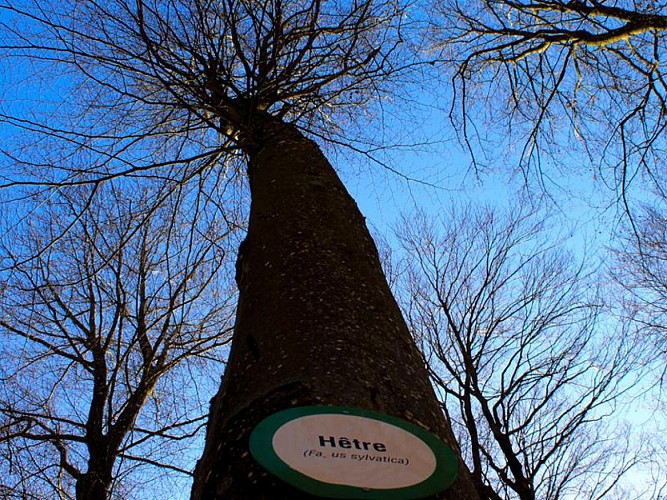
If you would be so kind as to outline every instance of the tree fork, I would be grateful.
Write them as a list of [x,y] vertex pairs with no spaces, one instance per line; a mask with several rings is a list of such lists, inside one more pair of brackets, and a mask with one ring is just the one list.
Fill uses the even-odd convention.
[[[247,147],[252,202],[247,238],[240,247],[237,265],[237,281],[240,292],[234,338],[226,371],[218,394],[212,400],[204,453],[196,468],[192,499],[290,499],[313,498],[264,471],[249,453],[249,437],[253,428],[264,418],[280,410],[302,405],[325,404],[360,407],[382,412],[416,423],[437,435],[459,455],[459,449],[430,384],[424,362],[411,337],[381,269],[378,253],[358,207],[317,145],[292,126],[264,115],[252,142],[259,147]],[[468,499],[478,498],[466,468],[459,458],[459,473],[454,484],[435,498]]]

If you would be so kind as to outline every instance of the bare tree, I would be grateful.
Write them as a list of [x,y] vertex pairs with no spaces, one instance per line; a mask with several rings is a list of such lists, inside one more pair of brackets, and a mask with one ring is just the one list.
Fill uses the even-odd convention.
[[667,357],[667,219],[663,207],[647,207],[635,218],[635,226],[626,233],[621,247],[616,251],[617,265],[613,266],[612,272],[616,280],[627,292],[624,297],[626,313],[637,329],[637,334],[655,348],[650,351],[651,361],[664,368]]
[[[643,179],[664,193],[664,171],[658,162],[665,149],[665,118],[667,90],[664,69],[667,17],[664,4],[659,2],[578,0],[511,0],[462,2],[445,0],[438,2],[434,33],[443,58],[455,68],[456,103],[451,111],[465,139],[483,147],[483,141],[477,141],[478,125],[501,125],[502,134],[511,141],[524,144],[520,160],[525,171],[535,167],[549,179],[555,166],[547,160],[572,148],[587,155],[589,160],[600,172],[594,174],[618,192],[618,200],[627,203],[626,190]],[[583,161],[577,161],[575,166],[580,172]],[[489,107],[480,110],[479,102]]]
[[665,214],[665,199],[658,198],[654,205],[645,205],[634,213],[635,217],[628,221],[621,236],[615,245],[609,268],[612,279],[621,289],[617,306],[619,318],[627,324],[628,334],[641,347],[639,360],[642,367],[642,380],[645,393],[641,401],[650,416],[646,418],[645,438],[649,443],[647,455],[652,458],[645,468],[645,474],[655,487],[651,498],[661,498],[667,489],[665,474],[667,467],[664,451],[666,446],[664,423],[667,409],[664,396],[667,368],[667,310],[664,305],[667,294],[667,218]]
[[[33,134],[39,132],[75,150],[86,150],[97,159],[93,169],[55,168],[52,161],[30,161],[29,171],[9,179],[6,186],[33,184],[39,187],[100,183],[117,176],[155,175],[168,190],[192,181],[193,177],[229,165],[230,154],[244,157],[252,200],[247,237],[240,248],[236,276],[240,294],[233,343],[223,383],[211,406],[205,452],[196,469],[193,498],[303,498],[305,494],[265,473],[248,453],[248,438],[255,425],[273,412],[296,405],[336,404],[374,409],[426,426],[443,439],[455,452],[459,450],[430,385],[426,369],[382,273],[377,251],[356,205],[314,141],[303,132],[338,142],[352,123],[360,123],[414,63],[404,50],[409,18],[403,1],[319,1],[179,0],[87,2],[77,1],[52,3],[31,1],[3,6],[9,16],[7,51],[38,65],[45,61],[67,71],[66,85],[77,85],[76,100],[65,107],[81,111],[81,120],[63,124],[58,108],[45,111],[56,118],[43,121],[6,112],[6,121]],[[441,498],[476,498],[463,462],[456,480]]]
[[144,205],[146,188],[127,182],[122,186],[108,185],[99,191],[96,200],[61,238],[57,238],[73,214],[78,214],[87,198],[84,188],[61,190],[59,196],[40,201],[45,206],[31,214],[29,230],[5,244],[3,258],[12,261],[4,275],[0,304],[1,391],[0,396],[0,473],[5,489],[4,498],[57,498],[102,499],[113,491],[116,497],[130,498],[139,484],[161,475],[177,476],[173,484],[187,485],[207,417],[207,385],[212,388],[219,381],[206,375],[222,366],[223,346],[230,340],[235,297],[230,281],[217,272],[230,259],[225,259],[235,228],[223,225],[194,189],[181,189],[151,214]]
[[601,498],[613,491],[636,459],[624,435],[612,435],[610,426],[605,424],[631,380],[627,378],[632,362],[622,336],[616,336],[602,314],[603,303],[592,275],[557,243],[548,243],[545,224],[539,213],[526,214],[519,210],[509,217],[488,210],[468,210],[441,224],[419,216],[405,222],[399,234],[410,264],[405,274],[408,316],[412,331],[421,344],[442,402],[460,439],[477,488],[488,499],[517,498],[526,499]]

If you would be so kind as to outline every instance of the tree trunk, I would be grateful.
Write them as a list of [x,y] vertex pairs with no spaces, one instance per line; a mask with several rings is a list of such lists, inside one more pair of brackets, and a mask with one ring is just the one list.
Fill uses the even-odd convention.
[[[219,392],[212,401],[205,451],[195,471],[192,499],[292,499],[313,498],[272,476],[256,463],[249,452],[249,436],[254,426],[270,414],[296,406],[324,404],[360,407],[385,413],[422,425],[438,436],[458,454],[458,448],[432,389],[422,357],[415,346],[383,274],[378,253],[359,210],[317,145],[291,126],[266,117],[254,138],[257,148],[248,148],[249,162],[248,172],[252,199],[248,234],[240,249],[237,265],[237,281],[240,292],[235,333],[228,364]],[[459,461],[459,473],[453,485],[436,498],[467,499],[477,497],[465,465]]]
[[88,466],[88,471],[77,478],[76,485],[76,500],[106,500],[109,496],[109,491],[112,481],[112,468],[113,462],[109,463],[101,463],[104,461],[98,461],[92,464],[90,460]]

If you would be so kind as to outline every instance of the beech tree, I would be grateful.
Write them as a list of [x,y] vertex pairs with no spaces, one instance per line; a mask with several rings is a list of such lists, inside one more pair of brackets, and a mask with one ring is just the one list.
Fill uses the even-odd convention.
[[[44,160],[23,175],[9,179],[7,185],[34,185],[45,189],[70,184],[98,184],[119,176],[154,175],[168,190],[229,164],[230,157],[244,158],[251,199],[247,236],[240,247],[236,270],[239,298],[233,342],[223,382],[211,405],[205,451],[195,471],[193,498],[307,498],[305,494],[267,474],[248,453],[249,434],[257,423],[278,410],[300,405],[334,404],[374,409],[413,422],[432,431],[457,453],[459,449],[433,392],[424,363],[384,278],[376,249],[357,207],[313,138],[319,136],[333,142],[375,110],[374,105],[415,65],[405,49],[410,27],[405,4],[393,1],[318,1],[176,0],[77,2],[26,2],[4,6],[11,19],[4,27],[11,32],[5,47],[9,54],[39,64],[45,61],[66,70],[66,84],[76,88],[76,100],[67,103],[72,110],[80,110],[81,121],[63,123],[59,109],[50,109],[48,122],[10,110],[4,119],[12,125],[90,152],[96,159],[93,169],[59,168]],[[476,492],[461,461],[457,480],[440,498],[476,498]]]
[[[475,148],[502,130],[503,138],[519,145],[522,169],[542,172],[547,183],[557,165],[549,159],[573,149],[586,157],[595,169],[592,174],[617,191],[618,200],[627,204],[626,193],[631,185],[645,182],[664,192],[664,171],[659,160],[665,149],[665,102],[666,92],[664,66],[667,20],[664,3],[656,2],[589,0],[511,0],[462,2],[442,0],[433,21],[435,45],[444,61],[455,68],[453,76],[456,92],[452,116],[464,138]],[[568,159],[561,164],[574,165],[579,173],[586,164],[581,160]],[[477,127],[483,123],[491,127]]]
[[24,233],[4,242],[3,255],[6,269],[0,294],[0,449],[3,498],[57,498],[102,499],[112,491],[116,498],[134,496],[142,482],[152,482],[166,472],[181,477],[180,487],[189,484],[192,456],[200,445],[208,411],[205,388],[218,382],[206,375],[223,365],[223,346],[230,340],[235,301],[233,287],[217,271],[230,259],[225,259],[235,229],[212,219],[215,211],[199,200],[193,189],[181,189],[151,214],[143,204],[146,186],[129,190],[109,185],[101,189],[96,200],[61,238],[57,237],[72,215],[81,213],[86,188],[70,188],[39,202]]
[[[620,492],[624,476],[639,459],[621,428],[614,430],[610,421],[625,390],[631,385],[632,340],[608,330],[610,321],[604,321],[603,302],[591,274],[556,242],[550,242],[540,214],[525,214],[520,209],[507,216],[491,210],[469,210],[434,222],[421,214],[405,221],[399,233],[408,264],[403,274],[410,328],[422,347],[440,398],[460,441],[478,491],[487,499],[519,498],[524,499],[601,498]],[[624,498],[642,498],[625,491]]]

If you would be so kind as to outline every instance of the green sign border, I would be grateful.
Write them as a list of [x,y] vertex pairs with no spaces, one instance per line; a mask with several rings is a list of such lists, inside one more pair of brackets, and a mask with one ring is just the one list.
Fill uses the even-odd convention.
[[[297,407],[277,412],[262,420],[253,430],[250,437],[250,450],[255,459],[270,472],[294,486],[312,495],[324,497],[356,499],[372,499],[403,500],[421,498],[436,494],[452,484],[457,474],[457,460],[452,450],[433,434],[410,422],[385,414],[365,409],[350,407],[316,405]],[[273,437],[279,428],[290,421],[306,416],[327,414],[359,416],[387,423],[400,428],[419,438],[431,449],[436,459],[435,471],[426,480],[411,486],[402,488],[369,490],[353,486],[328,483],[320,481],[305,475],[293,469],[276,454],[272,444]]]

